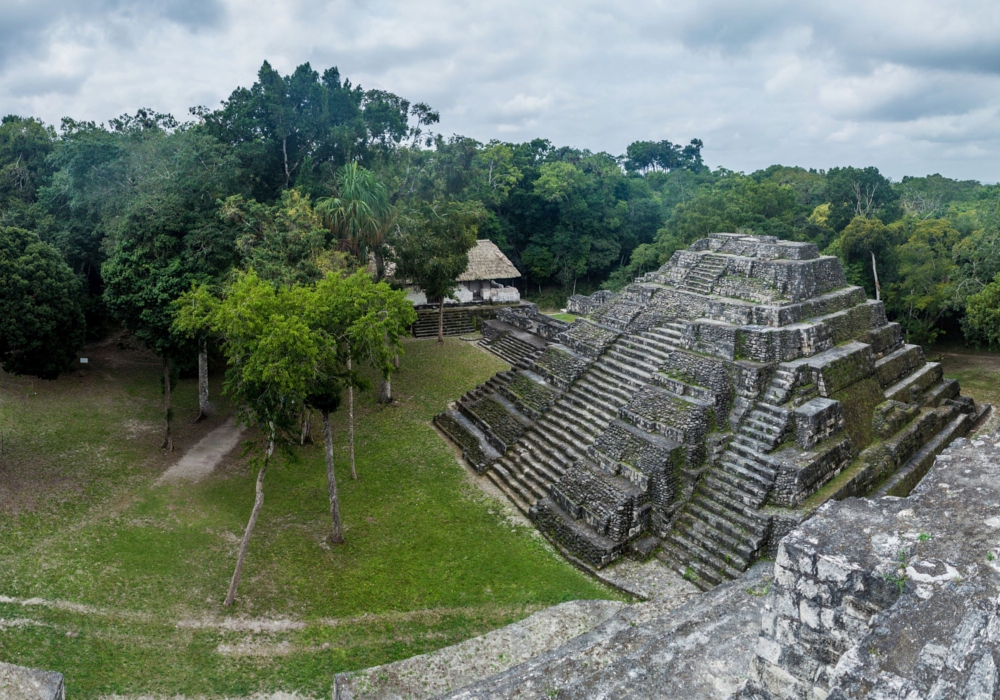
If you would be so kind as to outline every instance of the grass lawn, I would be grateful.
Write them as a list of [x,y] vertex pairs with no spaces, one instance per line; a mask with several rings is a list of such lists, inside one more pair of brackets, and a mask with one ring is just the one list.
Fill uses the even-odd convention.
[[[402,368],[394,380],[395,406],[376,409],[370,396],[360,397],[356,433],[358,481],[348,479],[345,412],[336,417],[336,458],[346,545],[332,550],[324,541],[329,525],[321,444],[283,452],[266,475],[264,507],[252,541],[237,604],[228,610],[222,604],[253,497],[250,455],[237,450],[208,479],[198,484],[155,486],[156,477],[230,412],[223,399],[213,421],[192,427],[197,401],[195,380],[183,380],[175,392],[175,453],[161,453],[159,364],[139,350],[123,351],[110,344],[86,350],[91,361],[83,370],[50,383],[0,375],[0,660],[65,673],[68,696],[77,700],[110,694],[235,695],[281,690],[329,698],[334,673],[391,661],[445,646],[522,618],[541,607],[578,598],[613,598],[617,595],[567,564],[528,527],[513,522],[507,506],[485,496],[468,478],[451,447],[432,428],[429,420],[449,402],[506,365],[471,345],[450,338],[441,348],[433,341],[408,341]],[[219,398],[218,378],[213,378],[213,396]]]
[[571,323],[576,320],[579,316],[572,314],[568,313],[554,312],[546,312],[546,314],[553,318]]
[[945,377],[958,379],[962,394],[971,397],[978,403],[990,403],[995,408],[977,432],[989,432],[1000,428],[1000,354],[972,349],[959,344],[949,344],[943,343],[925,348],[925,353],[928,360],[941,362]]

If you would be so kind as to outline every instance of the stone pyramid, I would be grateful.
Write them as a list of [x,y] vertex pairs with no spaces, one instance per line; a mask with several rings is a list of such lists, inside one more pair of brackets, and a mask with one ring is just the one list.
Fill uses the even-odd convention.
[[488,476],[570,558],[597,569],[630,552],[655,555],[703,588],[734,578],[826,500],[873,494],[905,495],[932,464],[935,455],[977,423],[987,409],[960,395],[957,381],[944,379],[940,364],[926,361],[920,346],[905,344],[899,324],[887,322],[882,302],[867,300],[862,288],[848,285],[837,257],[820,256],[814,244],[719,232],[701,240],[615,295],[608,292],[570,298],[569,311],[580,316],[570,324],[543,315],[531,304],[503,311],[485,326],[483,344],[513,365],[460,399],[434,422],[461,448],[468,463]]

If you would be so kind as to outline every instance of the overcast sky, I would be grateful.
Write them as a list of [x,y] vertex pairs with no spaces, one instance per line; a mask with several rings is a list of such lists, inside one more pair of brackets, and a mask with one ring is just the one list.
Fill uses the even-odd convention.
[[440,132],[514,141],[545,137],[557,144],[621,154],[633,140],[702,138],[706,163],[748,172],[775,163],[823,168],[839,165],[874,165],[893,178],[934,173],[995,183],[1000,177],[1000,3],[995,0],[836,0],[678,0],[667,2],[384,0],[0,0],[0,112],[36,116],[56,125],[62,116],[102,121],[142,106],[185,116],[190,105],[215,106],[237,86],[250,86],[263,59],[285,74],[308,60],[318,71],[335,64],[355,84],[392,91],[412,101],[426,101],[441,112]]

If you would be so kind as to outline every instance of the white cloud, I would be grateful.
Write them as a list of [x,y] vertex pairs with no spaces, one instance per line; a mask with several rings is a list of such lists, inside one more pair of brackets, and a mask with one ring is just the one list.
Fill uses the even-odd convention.
[[145,105],[183,117],[192,104],[216,105],[237,86],[249,86],[264,58],[284,73],[309,60],[318,71],[335,64],[354,84],[385,89],[441,110],[440,130],[485,140],[547,138],[558,144],[620,154],[633,139],[704,140],[707,163],[748,171],[778,162],[813,167],[874,164],[891,176],[932,172],[996,182],[1000,150],[1000,4],[991,0],[806,3],[790,0],[662,0],[618,6],[609,2],[425,0],[417,3],[394,0],[167,0],[7,0],[0,7],[0,111],[37,115],[54,124],[64,115],[101,121]]

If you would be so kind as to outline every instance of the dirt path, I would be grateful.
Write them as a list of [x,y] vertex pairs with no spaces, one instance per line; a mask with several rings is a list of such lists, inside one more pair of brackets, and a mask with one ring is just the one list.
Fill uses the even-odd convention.
[[244,429],[231,418],[203,438],[161,476],[157,484],[181,480],[198,481],[212,472],[217,465],[238,443]]

